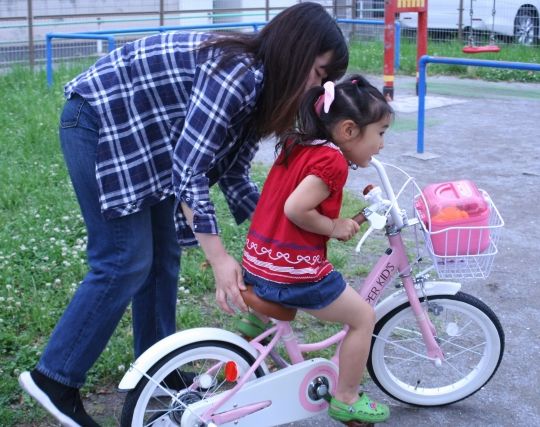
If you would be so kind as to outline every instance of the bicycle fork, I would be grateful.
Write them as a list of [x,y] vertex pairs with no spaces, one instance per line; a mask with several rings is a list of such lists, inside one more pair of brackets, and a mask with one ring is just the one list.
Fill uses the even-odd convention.
[[404,276],[400,276],[406,293],[416,320],[420,329],[424,343],[425,343],[428,357],[433,360],[436,366],[440,367],[444,359],[444,355],[437,341],[437,333],[435,328],[429,317],[428,310],[420,303],[412,277],[410,273]]
[[411,266],[407,257],[404,243],[400,234],[396,233],[388,236],[390,245],[383,256],[379,259],[372,271],[366,279],[366,283],[359,292],[365,300],[373,306],[375,306],[384,289],[393,279],[397,275],[399,276],[418,325],[424,342],[426,347],[426,355],[417,354],[418,356],[427,358],[433,361],[436,366],[441,366],[445,358],[443,353],[437,341],[437,333],[435,328],[429,317],[427,310],[421,304],[411,273]]

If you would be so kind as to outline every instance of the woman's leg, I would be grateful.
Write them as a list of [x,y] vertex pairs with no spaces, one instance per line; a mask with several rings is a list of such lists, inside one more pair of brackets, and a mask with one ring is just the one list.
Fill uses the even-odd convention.
[[348,331],[340,347],[339,360],[339,372],[338,383],[334,397],[343,403],[351,404],[358,400],[358,390],[367,361],[375,320],[374,309],[352,288],[348,285],[342,294],[328,306],[319,310],[304,310],[323,321],[337,322],[348,325]]
[[151,215],[153,243],[153,252],[152,267],[150,273],[142,286],[133,297],[132,306],[135,357],[140,356],[145,350],[158,341],[176,331],[176,308],[178,281],[180,262],[180,247],[176,236],[174,220],[174,198],[170,197],[151,208]]
[[88,235],[87,255],[90,268],[58,323],[38,364],[37,370],[48,377],[70,387],[80,388],[85,381],[87,372],[95,362],[104,349],[131,299],[145,281],[150,272],[153,257],[151,213],[149,209],[117,219],[105,220],[101,213],[95,171],[96,152],[99,124],[94,112],[79,96],[68,101],[62,115],[60,136],[65,159],[87,229]]

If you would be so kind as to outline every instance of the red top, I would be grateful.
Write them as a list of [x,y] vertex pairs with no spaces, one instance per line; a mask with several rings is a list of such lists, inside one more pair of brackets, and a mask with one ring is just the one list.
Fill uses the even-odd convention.
[[284,213],[284,205],[287,199],[303,179],[309,175],[315,175],[324,181],[330,190],[330,196],[321,203],[317,208],[320,213],[333,219],[338,217],[341,207],[343,190],[348,174],[348,163],[343,155],[335,145],[328,143],[320,145],[326,141],[313,141],[311,145],[296,146],[289,157],[287,166],[280,163],[283,153],[279,155],[266,180],[250,226],[243,255],[243,267],[250,273],[276,283],[297,283],[314,282],[323,278],[333,270],[332,264],[327,260],[326,245],[329,237],[303,230],[290,221]]

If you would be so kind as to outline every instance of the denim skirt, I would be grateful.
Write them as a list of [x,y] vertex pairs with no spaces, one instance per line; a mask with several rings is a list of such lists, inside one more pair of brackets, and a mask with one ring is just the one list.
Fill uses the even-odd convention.
[[341,274],[334,270],[322,279],[316,282],[289,284],[276,283],[254,275],[244,270],[244,280],[247,285],[252,285],[257,296],[263,299],[278,303],[284,306],[298,308],[317,310],[326,307],[338,298],[347,286]]

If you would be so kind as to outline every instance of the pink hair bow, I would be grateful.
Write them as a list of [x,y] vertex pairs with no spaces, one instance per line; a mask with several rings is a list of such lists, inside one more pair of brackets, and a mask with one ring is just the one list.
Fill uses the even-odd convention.
[[329,81],[323,85],[324,90],[324,94],[321,95],[317,100],[315,104],[315,110],[318,116],[320,116],[322,109],[327,114],[331,105],[335,98],[335,86],[333,82]]

